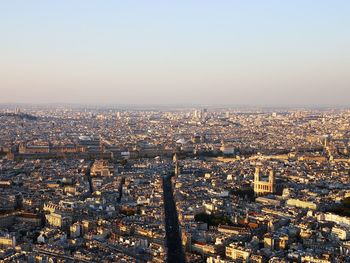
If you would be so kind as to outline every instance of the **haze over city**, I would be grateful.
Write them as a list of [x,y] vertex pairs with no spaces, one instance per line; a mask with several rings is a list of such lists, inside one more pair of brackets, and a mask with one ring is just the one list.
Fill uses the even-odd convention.
[[66,1],[2,1],[0,11],[0,88],[1,92],[0,103],[31,103],[36,104],[53,103],[124,104],[179,104],[272,105],[284,106],[295,105],[318,105],[347,106],[350,95],[350,33],[350,1],[107,1]]
[[119,1],[67,0],[53,1],[13,0],[0,2],[0,263],[311,263],[350,263],[350,1],[300,0],[287,1],[267,0],[178,0],[174,1],[136,0]]

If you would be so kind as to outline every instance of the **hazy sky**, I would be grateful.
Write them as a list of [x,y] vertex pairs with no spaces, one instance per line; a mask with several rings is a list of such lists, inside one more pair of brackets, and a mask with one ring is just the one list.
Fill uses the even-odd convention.
[[326,0],[288,0],[284,1],[214,0],[175,0],[171,1],[133,0],[108,1],[70,0],[49,0],[0,1],[0,103],[47,103],[51,102],[113,104],[176,104],[180,103],[254,105],[311,105],[350,105],[350,1]]

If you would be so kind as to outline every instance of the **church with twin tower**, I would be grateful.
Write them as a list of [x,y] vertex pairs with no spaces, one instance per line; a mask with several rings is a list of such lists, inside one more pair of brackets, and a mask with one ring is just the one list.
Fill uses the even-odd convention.
[[275,193],[276,189],[276,185],[274,172],[271,170],[268,177],[262,178],[260,167],[256,167],[255,173],[254,176],[254,192],[256,196],[260,196],[264,195],[271,194]]

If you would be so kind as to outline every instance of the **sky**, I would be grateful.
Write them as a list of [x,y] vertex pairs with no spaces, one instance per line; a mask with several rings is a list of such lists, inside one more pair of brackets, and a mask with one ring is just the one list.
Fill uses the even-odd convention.
[[178,0],[174,1],[132,0],[123,1],[71,0],[22,0],[0,1],[0,103],[30,103],[37,104],[60,103],[101,104],[166,104],[261,105],[281,106],[300,105],[350,105],[350,0],[288,0],[284,1],[260,0]]

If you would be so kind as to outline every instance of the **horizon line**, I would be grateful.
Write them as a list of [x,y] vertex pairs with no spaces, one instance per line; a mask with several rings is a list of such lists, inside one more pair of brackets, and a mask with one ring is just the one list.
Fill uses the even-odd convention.
[[339,104],[277,104],[235,104],[203,103],[133,103],[84,103],[78,102],[70,103],[72,102],[66,103],[55,102],[47,103],[39,103],[17,102],[0,103],[0,107],[14,107],[18,106],[41,107],[57,107],[61,106],[72,107],[88,107],[109,108],[107,107],[116,108],[120,107],[125,108],[125,107],[136,108],[157,108],[155,107],[164,108],[196,108],[200,107],[205,108],[205,107],[210,108],[260,108],[267,109],[265,108],[286,109],[300,109],[304,108],[309,109],[345,109],[350,108],[350,103],[349,105]]

